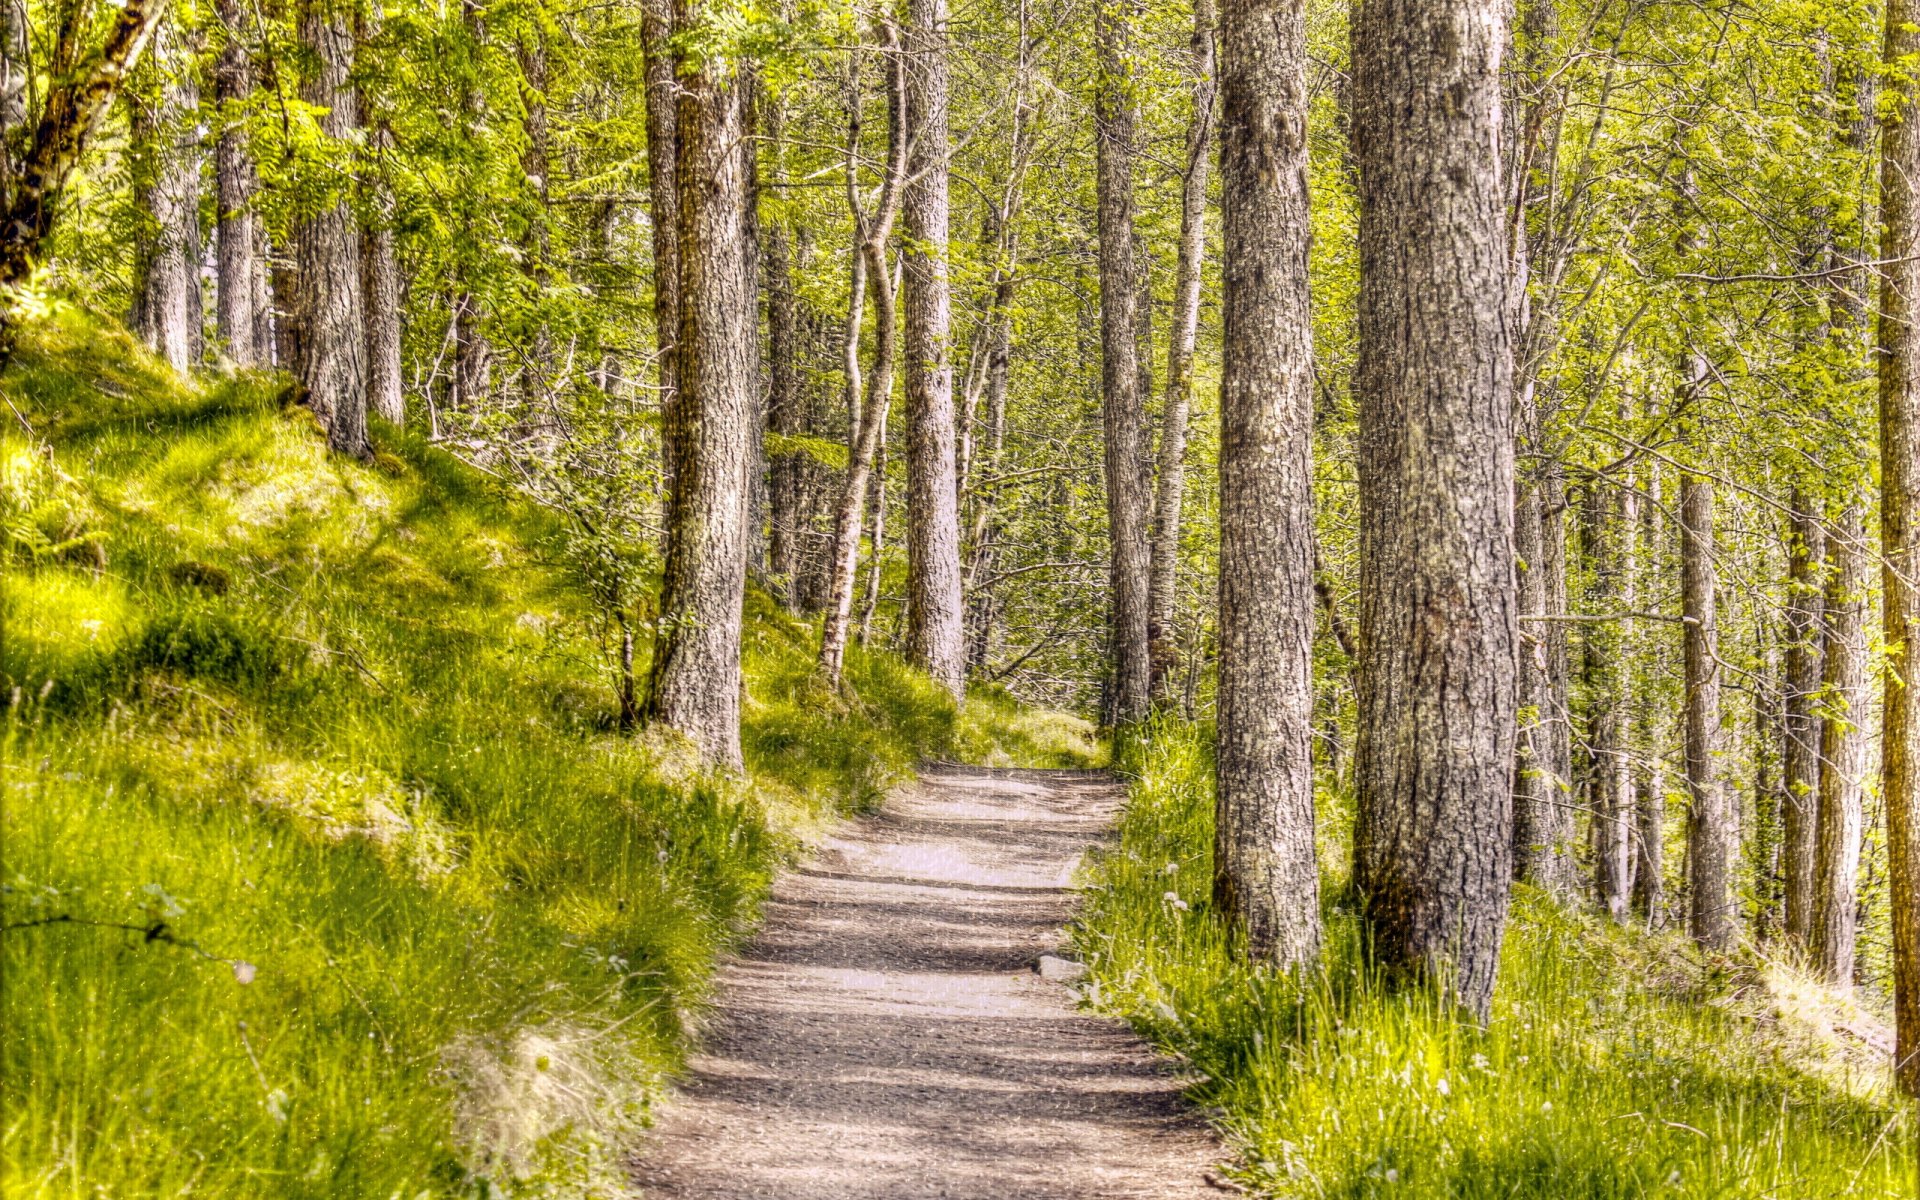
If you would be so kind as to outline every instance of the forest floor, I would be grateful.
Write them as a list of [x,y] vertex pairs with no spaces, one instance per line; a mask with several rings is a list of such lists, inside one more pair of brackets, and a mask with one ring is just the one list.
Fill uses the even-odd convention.
[[1181,1080],[1123,1025],[1078,1011],[1073,991],[1036,974],[1038,956],[1062,947],[1073,901],[1072,881],[1085,851],[1106,835],[1123,797],[1117,783],[1093,773],[937,768],[891,798],[876,815],[844,825],[776,886],[760,934],[721,973],[718,1016],[677,1100],[666,1108],[632,1170],[647,1195],[705,1200],[776,1197],[786,1200],[997,1198],[1016,1200],[1220,1195],[1209,1186],[1211,1165],[1225,1153],[1180,1098]]

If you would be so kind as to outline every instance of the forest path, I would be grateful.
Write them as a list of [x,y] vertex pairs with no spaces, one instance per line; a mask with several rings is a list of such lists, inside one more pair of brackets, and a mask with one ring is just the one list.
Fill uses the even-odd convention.
[[1124,1027],[1076,1010],[1070,989],[1035,974],[1036,957],[1057,948],[1072,905],[1071,877],[1084,851],[1104,835],[1122,799],[1117,784],[1097,773],[938,768],[890,798],[877,815],[842,825],[812,859],[777,883],[759,936],[721,974],[719,1017],[679,1094],[642,1147],[632,1175],[647,1196],[697,1200],[1093,1200],[1221,1196],[1206,1180],[1221,1150],[1179,1098],[1177,1079]]

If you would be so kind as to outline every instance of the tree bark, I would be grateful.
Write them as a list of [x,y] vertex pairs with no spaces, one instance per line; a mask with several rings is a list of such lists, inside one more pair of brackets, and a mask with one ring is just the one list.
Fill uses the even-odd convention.
[[1715,486],[1706,476],[1689,472],[1682,477],[1680,501],[1686,780],[1689,794],[1688,833],[1689,933],[1705,948],[1722,952],[1732,947],[1736,931],[1730,875],[1735,835],[1731,807],[1719,772],[1721,683],[1716,605],[1717,571],[1715,563]]
[[[298,272],[296,300],[301,341],[299,381],[305,399],[327,430],[330,449],[365,459],[372,453],[367,436],[366,342],[359,229],[341,186],[329,180],[322,200],[298,222],[296,236]],[[300,11],[299,35],[313,57],[312,69],[301,82],[301,100],[324,111],[319,120],[320,131],[330,140],[345,141],[353,137],[359,122],[357,97],[351,79],[355,40],[351,16],[331,0],[305,0]]]
[[903,190],[904,374],[907,415],[907,527],[909,658],[959,699],[964,698],[966,670],[961,586],[955,417],[950,341],[951,311],[948,254],[949,218],[947,0],[907,0],[906,109],[910,125],[908,177]]
[[1374,954],[1390,978],[1424,977],[1483,1021],[1489,1012],[1512,874],[1511,783],[1516,714],[1512,362],[1506,319],[1508,281],[1498,148],[1501,55],[1507,41],[1505,8],[1498,0],[1362,0],[1352,30],[1355,152],[1359,171],[1360,292],[1355,383],[1360,418],[1361,590],[1355,885],[1373,934]]
[[[742,612],[746,571],[749,476],[759,418],[757,328],[754,271],[748,234],[749,182],[745,63],[711,54],[680,63],[676,79],[676,176],[679,187],[679,269],[678,395],[672,408],[671,440],[679,447],[647,711],[649,720],[687,736],[708,763],[737,771],[742,765],[739,731]],[[678,30],[696,32],[710,19],[707,0],[677,0],[675,18]]]
[[1173,315],[1170,324],[1167,372],[1150,540],[1149,621],[1150,694],[1157,700],[1166,700],[1170,675],[1178,660],[1175,619],[1189,419],[1194,389],[1193,370],[1200,312],[1206,237],[1205,222],[1214,121],[1214,0],[1196,0],[1191,41],[1193,114],[1188,131]]
[[[477,409],[489,397],[492,378],[492,344],[485,327],[486,316],[483,298],[471,289],[466,279],[457,277],[450,301],[450,332],[452,347],[450,403],[453,408]],[[462,12],[474,80],[478,80],[487,32],[479,0],[462,0]],[[484,97],[476,83],[461,99],[461,117],[468,138],[477,140],[483,136]],[[464,236],[469,243],[478,242],[469,208]],[[467,195],[462,200],[469,206],[482,202],[479,196]]]
[[190,370],[201,355],[203,310],[199,285],[201,149],[197,130],[199,101],[195,54],[187,32],[177,20],[159,31],[155,55],[148,61],[158,77],[157,100],[152,106],[136,102],[132,107],[131,136],[135,149],[133,199],[144,220],[135,251],[132,327],[141,341],[181,373]]
[[1134,247],[1133,161],[1136,150],[1136,102],[1129,58],[1132,52],[1131,12],[1122,10],[1129,0],[1098,0],[1094,15],[1100,65],[1094,106],[1100,290],[1104,462],[1110,542],[1109,583],[1111,678],[1108,715],[1117,727],[1144,719],[1152,695],[1149,638],[1149,500],[1145,480],[1146,431],[1138,358],[1138,285]]
[[13,156],[14,138],[26,123],[30,56],[29,43],[29,23],[24,0],[0,0],[0,175],[10,181],[16,165]]
[[[1516,492],[1515,541],[1519,605],[1524,614],[1545,619],[1528,622],[1520,634],[1518,676],[1520,710],[1515,764],[1513,837],[1515,878],[1560,894],[1572,888],[1574,832],[1567,691],[1567,641],[1565,624],[1551,618],[1565,614],[1565,538],[1563,486],[1558,470],[1536,463],[1522,472]],[[1537,415],[1528,399],[1519,406],[1519,420],[1528,433],[1523,440],[1530,448],[1538,443]]]
[[[362,245],[363,285],[367,332],[368,400],[370,410],[382,419],[397,426],[405,424],[405,398],[402,368],[402,296],[392,217],[393,205],[391,193],[384,183],[375,183],[374,205],[380,214],[378,224],[364,231]],[[392,136],[383,127],[375,136],[376,145],[385,150]]]
[[1819,565],[1825,557],[1825,526],[1810,510],[1808,499],[1796,488],[1791,499],[1793,513],[1788,551],[1789,573],[1786,619],[1787,641],[1784,666],[1782,874],[1786,935],[1790,943],[1804,950],[1809,946],[1812,924],[1820,786],[1820,732],[1815,710],[1823,673],[1821,640],[1822,596]]
[[[846,196],[858,243],[850,268],[848,317],[841,345],[850,424],[849,465],[837,511],[820,661],[822,672],[833,686],[840,684],[851,623],[860,542],[871,479],[885,433],[895,358],[896,296],[885,254],[907,173],[905,73],[895,28],[883,19],[877,29],[887,54],[889,130],[888,159],[873,213],[868,215],[860,200],[857,173],[862,98],[857,60],[850,69],[847,100],[849,124],[846,163]],[[865,300],[870,293],[874,309],[874,345],[871,371],[862,373],[859,350]]]
[[217,267],[216,290],[216,331],[232,363],[243,368],[261,365],[269,359],[269,347],[259,341],[263,323],[257,305],[262,264],[258,260],[260,232],[253,204],[259,185],[245,124],[245,107],[253,90],[253,65],[246,38],[247,13],[240,0],[220,0],[216,7],[225,40],[213,69],[215,98],[219,108],[215,160]]
[[[1595,879],[1600,908],[1615,923],[1626,924],[1630,911],[1635,807],[1633,801],[1631,759],[1627,744],[1627,697],[1624,655],[1625,633],[1621,622],[1602,622],[1589,627],[1585,638]],[[1592,596],[1600,603],[1617,604],[1625,612],[1635,608],[1626,544],[1634,523],[1627,502],[1630,494],[1602,477],[1588,489],[1588,557],[1592,572]],[[1588,611],[1600,611],[1597,602]]]
[[[1633,890],[1634,910],[1650,930],[1663,921],[1665,854],[1665,779],[1656,750],[1655,711],[1644,699],[1634,706],[1634,743],[1638,756],[1635,778],[1636,827]],[[1661,510],[1658,472],[1650,466],[1644,470],[1643,481],[1647,501],[1638,514],[1638,547],[1644,562],[1652,564],[1660,551],[1656,519]],[[1635,636],[1636,659],[1644,652],[1645,638]]]
[[1845,988],[1852,984],[1856,941],[1857,876],[1861,851],[1863,787],[1867,767],[1865,615],[1868,568],[1863,506],[1857,502],[1849,504],[1826,540],[1829,557],[1825,602],[1825,642],[1815,884],[1808,944],[1814,970],[1829,983]]
[[[785,217],[762,221],[762,275],[766,312],[767,422],[770,433],[787,440],[806,433],[805,397],[800,378],[800,337],[797,300],[793,277],[793,244]],[[775,587],[788,608],[798,608],[804,518],[802,508],[805,456],[789,448],[768,454],[769,569]],[[759,106],[765,153],[771,164],[772,181],[777,187],[784,179],[783,103],[778,96],[764,96]]]
[[[366,312],[368,406],[372,413],[397,426],[405,424],[405,402],[402,367],[402,298],[394,231],[395,201],[390,175],[395,139],[384,113],[366,112],[366,142],[372,153],[368,166],[367,199],[374,216],[362,235],[363,298]],[[380,18],[379,5],[371,5],[364,17],[363,35],[378,32]]]
[[1305,22],[1301,0],[1226,0],[1222,7],[1225,299],[1220,459],[1220,620],[1214,893],[1216,907],[1244,934],[1248,955],[1285,966],[1309,964],[1318,956],[1320,933],[1312,761],[1312,638],[1315,592],[1312,476],[1313,378],[1308,268],[1309,220]]
[[[641,0],[651,238],[653,257],[653,308],[656,342],[655,368],[663,430],[675,428],[674,406],[677,394],[677,342],[680,327],[678,242],[680,221],[676,158],[675,64],[669,42],[674,30],[673,0]],[[678,470],[678,448],[670,436],[664,440],[664,471],[669,487],[669,509],[672,503],[671,484]]]
[[[1882,131],[1880,256],[1883,262],[1878,337],[1881,480],[1880,504],[1884,637],[1887,653],[1883,709],[1882,792],[1887,813],[1896,1029],[1896,1076],[1904,1093],[1920,1097],[1920,686],[1913,686],[1918,660],[1911,649],[1920,635],[1920,495],[1920,340],[1914,336],[1915,306],[1920,300],[1920,210],[1916,209],[1915,185],[1920,182],[1920,122],[1912,94],[1900,97]],[[1885,61],[1891,69],[1920,52],[1920,7],[1911,0],[1889,0],[1885,14]]]
[[[101,118],[167,9],[166,0],[127,0],[115,16],[99,52],[85,58],[71,40],[77,34],[79,22],[63,23],[51,62],[79,64],[51,84],[19,169],[8,177],[5,220],[0,222],[0,298],[27,280],[54,225],[63,191]],[[10,303],[0,303],[0,371],[9,363],[18,337]]]

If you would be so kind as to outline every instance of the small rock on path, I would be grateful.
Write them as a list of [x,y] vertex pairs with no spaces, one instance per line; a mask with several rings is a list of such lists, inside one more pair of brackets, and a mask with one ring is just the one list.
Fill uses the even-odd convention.
[[641,1148],[632,1175],[644,1195],[679,1200],[1091,1200],[1220,1197],[1206,1179],[1221,1150],[1179,1097],[1179,1083],[1149,1049],[1116,1023],[1075,1010],[1074,992],[1035,973],[1040,954],[1059,949],[1061,927],[1071,917],[1071,877],[1084,851],[1106,834],[1121,797],[1114,782],[1094,773],[934,768],[871,817],[845,825],[803,866],[776,884],[761,934],[721,974],[719,1016],[682,1089]]

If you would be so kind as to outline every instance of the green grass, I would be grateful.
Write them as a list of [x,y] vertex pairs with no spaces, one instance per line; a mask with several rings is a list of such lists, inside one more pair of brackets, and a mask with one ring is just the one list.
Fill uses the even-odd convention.
[[718,953],[750,929],[771,874],[814,824],[874,802],[923,757],[1077,766],[1099,752],[1087,727],[985,692],[958,711],[939,688],[886,655],[853,650],[847,699],[824,692],[812,673],[815,628],[750,597],[743,737],[750,779],[703,776],[670,743],[613,732],[616,697],[595,613],[563,567],[555,521],[419,439],[382,429],[373,467],[328,458],[308,415],[280,405],[283,381],[263,376],[180,382],[109,326],[67,308],[30,336],[4,389],[36,431],[0,434],[0,512],[5,538],[0,678],[5,759],[0,887],[0,1185],[7,1196],[413,1197],[616,1193],[621,1152],[685,1053]]
[[[1300,981],[1236,963],[1218,922],[1207,911],[1213,825],[1210,738],[1204,727],[1167,723],[1122,756],[1136,779],[1118,843],[1097,864],[1077,940],[1092,970],[1094,1003],[1123,1017],[1200,1073],[1195,1092],[1241,1155],[1240,1179],[1260,1194],[1290,1197],[1579,1198],[1910,1197],[1914,1178],[1910,1127],[1888,1095],[1885,1062],[1851,1050],[1826,1027],[1845,1007],[1756,958],[1702,959],[1677,937],[1624,932],[1521,892],[1505,944],[1493,1018],[1484,1031],[1437,1008],[1426,995],[1388,995],[1370,978],[1354,918],[1341,907],[1338,871],[1327,880],[1327,971]],[[1321,861],[1344,864],[1346,815],[1338,798],[1322,796]]]

